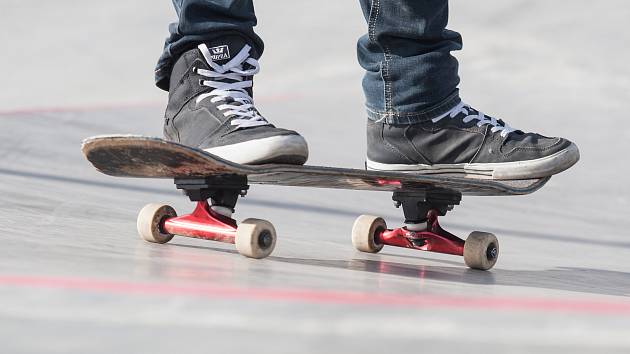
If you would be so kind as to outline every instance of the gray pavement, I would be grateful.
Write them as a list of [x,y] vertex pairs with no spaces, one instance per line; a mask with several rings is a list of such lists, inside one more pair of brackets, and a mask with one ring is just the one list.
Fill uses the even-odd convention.
[[[628,5],[627,1],[452,1],[452,28],[464,33],[465,49],[457,55],[461,62],[462,94],[466,101],[523,129],[568,137],[580,145],[583,160],[571,170],[553,178],[544,189],[530,196],[509,198],[467,198],[442,223],[463,236],[473,230],[491,231],[500,238],[502,255],[491,272],[471,271],[456,257],[388,248],[376,256],[354,252],[349,239],[353,218],[363,213],[383,215],[391,226],[402,222],[387,193],[255,186],[238,207],[236,218],[266,218],[275,224],[281,238],[273,255],[264,261],[241,258],[230,245],[179,238],[166,245],[146,244],[135,235],[135,216],[144,203],[168,202],[182,214],[193,207],[165,180],[117,179],[99,174],[80,156],[80,141],[87,136],[108,133],[159,135],[165,94],[152,87],[152,69],[161,47],[166,25],[173,17],[168,1],[60,1],[31,3],[7,0],[0,15],[2,53],[0,101],[0,225],[3,231],[0,253],[0,353],[137,353],[141,352],[302,353],[464,352],[469,353],[626,353],[630,351],[630,229],[627,154],[630,149],[630,129],[626,123],[630,93]],[[261,32],[268,46],[256,84],[259,108],[280,125],[302,131],[311,145],[311,163],[361,167],[365,148],[360,69],[356,63],[354,43],[364,28],[357,4],[275,0],[257,3]]]

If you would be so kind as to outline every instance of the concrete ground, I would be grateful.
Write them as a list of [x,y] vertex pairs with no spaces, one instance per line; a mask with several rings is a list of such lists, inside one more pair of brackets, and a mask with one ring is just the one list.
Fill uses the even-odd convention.
[[[481,3],[462,0],[452,1],[451,27],[465,34],[465,50],[459,53],[464,100],[523,129],[568,137],[579,144],[583,159],[573,169],[553,178],[545,188],[531,196],[508,198],[467,198],[442,223],[461,236],[478,229],[498,234],[502,255],[496,267],[488,272],[467,270],[461,258],[388,248],[376,256],[355,252],[349,240],[353,219],[361,213],[379,214],[394,226],[402,221],[387,193],[255,186],[238,207],[236,218],[259,217],[274,222],[281,238],[274,254],[266,260],[244,259],[229,245],[179,238],[166,245],[147,244],[136,237],[135,215],[146,202],[168,202],[183,214],[193,206],[175,191],[170,180],[117,179],[99,174],[83,158],[79,149],[83,137],[108,133],[160,134],[165,94],[152,87],[152,73],[172,11],[168,1],[80,1],[29,2],[5,0],[2,12],[0,75],[0,225],[4,231],[0,248],[0,353],[161,353],[186,352],[243,353],[381,353],[385,352],[546,353],[629,353],[630,347],[630,259],[628,161],[630,135],[627,120],[630,97],[629,4],[622,0],[593,1],[571,0],[547,1],[487,0]],[[311,163],[361,167],[365,150],[363,101],[354,42],[365,28],[356,2],[257,1],[261,32],[268,46],[256,84],[259,108],[281,126],[300,130],[311,144]]]

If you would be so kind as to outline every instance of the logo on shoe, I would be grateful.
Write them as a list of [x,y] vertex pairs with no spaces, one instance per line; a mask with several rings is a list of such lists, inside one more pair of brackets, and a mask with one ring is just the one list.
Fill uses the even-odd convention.
[[225,60],[230,59],[229,47],[226,45],[220,45],[222,46],[218,46],[210,48],[210,51],[212,56],[212,60],[214,61]]

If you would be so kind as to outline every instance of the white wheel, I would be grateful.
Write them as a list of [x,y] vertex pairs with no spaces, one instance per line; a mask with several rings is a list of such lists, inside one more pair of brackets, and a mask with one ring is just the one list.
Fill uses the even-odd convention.
[[360,251],[370,253],[378,253],[383,248],[383,244],[376,242],[375,237],[378,232],[387,230],[386,222],[380,217],[368,215],[360,215],[355,221],[352,230],[352,243],[355,248]]
[[275,247],[277,235],[274,227],[269,221],[258,219],[250,218],[243,221],[238,225],[235,240],[235,245],[238,252],[244,256],[257,259],[265,258],[271,254]]
[[148,204],[142,208],[137,219],[137,230],[142,239],[149,242],[162,244],[170,241],[175,236],[171,234],[165,233],[161,230],[161,223],[166,218],[176,217],[177,215],[175,210],[171,206],[160,204]]
[[464,259],[467,266],[474,269],[487,270],[491,269],[495,264],[499,255],[499,245],[497,237],[490,233],[476,231],[471,233],[464,243]]

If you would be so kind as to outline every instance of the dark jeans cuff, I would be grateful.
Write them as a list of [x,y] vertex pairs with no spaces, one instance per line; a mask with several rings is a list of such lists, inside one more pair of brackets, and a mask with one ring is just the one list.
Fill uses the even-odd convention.
[[371,109],[368,105],[367,112],[368,119],[389,124],[405,125],[418,123],[435,118],[449,111],[462,101],[459,96],[459,90],[456,90],[445,99],[438,103],[428,108],[416,112],[378,111]]
[[264,45],[261,39],[254,34],[249,35],[239,31],[228,30],[226,31],[217,31],[202,35],[184,36],[171,43],[166,43],[163,53],[158,62],[155,71],[155,83],[158,88],[168,91],[169,87],[170,75],[174,64],[181,55],[189,50],[196,48],[199,44],[212,41],[225,36],[236,35],[243,37],[248,44],[254,48],[257,57],[260,57],[264,49]]

